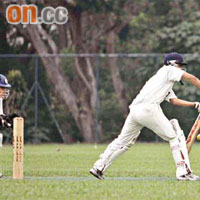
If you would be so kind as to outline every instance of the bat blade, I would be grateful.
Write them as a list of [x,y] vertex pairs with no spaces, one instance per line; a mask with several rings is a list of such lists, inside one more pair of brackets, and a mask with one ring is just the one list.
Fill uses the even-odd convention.
[[199,114],[193,126],[192,127],[192,128],[187,138],[186,143],[188,151],[188,153],[190,153],[193,143],[194,143],[197,136],[199,132],[200,128],[200,114]]

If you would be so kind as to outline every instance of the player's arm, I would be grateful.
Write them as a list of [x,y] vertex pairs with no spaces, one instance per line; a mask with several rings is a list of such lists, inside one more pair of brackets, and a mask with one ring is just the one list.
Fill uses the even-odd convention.
[[179,99],[175,98],[171,98],[173,99],[170,99],[170,103],[177,106],[188,107],[195,107],[195,102],[192,102]]
[[200,89],[200,80],[196,77],[193,75],[189,73],[185,72],[182,77],[182,80],[187,81],[191,83],[199,89]]
[[192,102],[179,99],[175,98],[171,98],[173,99],[170,99],[170,103],[177,106],[188,107],[192,107],[196,109],[197,109],[198,112],[200,112],[200,103],[198,102]]

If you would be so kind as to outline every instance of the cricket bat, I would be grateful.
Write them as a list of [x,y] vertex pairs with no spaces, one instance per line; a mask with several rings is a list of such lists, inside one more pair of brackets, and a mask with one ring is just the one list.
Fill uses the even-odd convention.
[[200,128],[200,114],[199,114],[193,126],[192,127],[192,128],[187,138],[186,143],[188,151],[188,155],[190,153],[193,143],[194,143],[197,136],[199,132]]

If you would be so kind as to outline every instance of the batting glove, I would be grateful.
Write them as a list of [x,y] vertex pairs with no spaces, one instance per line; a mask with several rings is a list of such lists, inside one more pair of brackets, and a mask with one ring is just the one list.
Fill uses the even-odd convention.
[[195,102],[195,106],[194,106],[198,111],[200,114],[200,103],[199,102]]

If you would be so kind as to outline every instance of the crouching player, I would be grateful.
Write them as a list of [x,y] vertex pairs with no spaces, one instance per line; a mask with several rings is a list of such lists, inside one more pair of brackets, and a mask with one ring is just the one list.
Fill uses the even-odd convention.
[[[14,117],[15,117],[19,116],[17,114],[5,115],[3,111],[3,101],[8,98],[11,86],[8,82],[6,77],[4,75],[0,74],[0,126],[4,128],[8,128],[8,129],[13,127],[13,121]],[[2,172],[1,174],[0,172],[0,179],[3,175]],[[2,134],[0,135],[1,141],[2,142]],[[2,143],[1,143],[0,147],[2,147]]]

